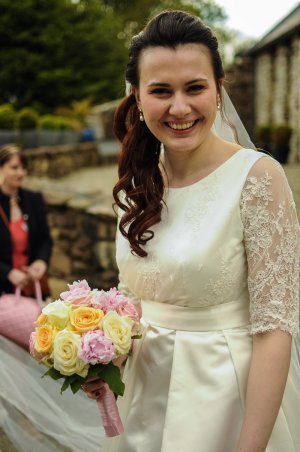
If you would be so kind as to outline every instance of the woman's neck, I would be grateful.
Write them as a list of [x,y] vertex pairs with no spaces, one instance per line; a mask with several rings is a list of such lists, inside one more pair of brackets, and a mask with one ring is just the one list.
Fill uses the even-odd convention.
[[4,182],[1,187],[1,191],[6,195],[10,197],[17,197],[18,195],[18,189],[16,189],[7,185]]
[[200,148],[189,151],[173,151],[166,149],[162,158],[163,167],[170,185],[175,185],[175,186],[183,184],[193,183],[194,179],[200,177],[213,166],[216,165],[219,159],[218,150],[219,147],[214,136]]
[[206,141],[205,146],[190,152],[171,152],[166,149],[161,159],[162,163],[162,171],[165,176],[167,184],[172,187],[179,187],[189,185],[205,177],[223,163],[237,151],[241,146],[224,141],[214,135],[211,135],[209,140]]

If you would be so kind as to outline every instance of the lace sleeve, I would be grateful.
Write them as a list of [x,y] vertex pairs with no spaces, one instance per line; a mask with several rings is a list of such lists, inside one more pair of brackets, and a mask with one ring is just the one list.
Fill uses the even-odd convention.
[[279,164],[270,157],[264,157],[257,161],[250,171],[242,192],[241,201],[241,215],[244,228],[244,240],[248,265],[248,286],[250,297],[251,334],[254,334],[279,329],[294,334],[298,331],[299,313],[299,226],[293,197],[283,170]]

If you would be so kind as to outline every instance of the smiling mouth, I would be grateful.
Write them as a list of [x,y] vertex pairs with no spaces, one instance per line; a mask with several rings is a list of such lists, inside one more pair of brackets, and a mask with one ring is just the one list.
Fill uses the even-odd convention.
[[199,120],[193,120],[195,121],[191,121],[184,123],[166,122],[167,126],[172,129],[175,130],[187,130],[193,127],[198,121]]

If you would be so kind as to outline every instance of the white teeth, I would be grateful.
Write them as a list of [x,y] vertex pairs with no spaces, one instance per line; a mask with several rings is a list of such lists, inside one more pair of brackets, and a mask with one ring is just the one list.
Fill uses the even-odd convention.
[[176,130],[184,130],[189,128],[193,126],[195,122],[196,121],[192,121],[192,122],[183,123],[179,124],[179,123],[168,122],[169,127]]

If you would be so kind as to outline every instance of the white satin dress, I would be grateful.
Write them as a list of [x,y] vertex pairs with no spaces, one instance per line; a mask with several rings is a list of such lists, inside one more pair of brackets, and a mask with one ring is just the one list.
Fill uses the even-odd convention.
[[[118,401],[125,432],[122,436],[105,440],[104,452],[235,452],[243,420],[247,382],[251,356],[253,334],[279,329],[297,336],[299,316],[299,227],[292,195],[281,166],[270,157],[250,149],[241,149],[204,179],[184,188],[168,188],[165,195],[166,205],[161,222],[153,227],[154,237],[147,245],[148,258],[140,258],[131,254],[127,241],[119,234],[117,238],[117,259],[120,271],[120,288],[142,307],[144,327],[143,339],[136,342],[133,354],[127,362],[124,375],[125,395]],[[300,452],[300,368],[294,341],[291,365],[282,405],[267,448],[267,452]]]

